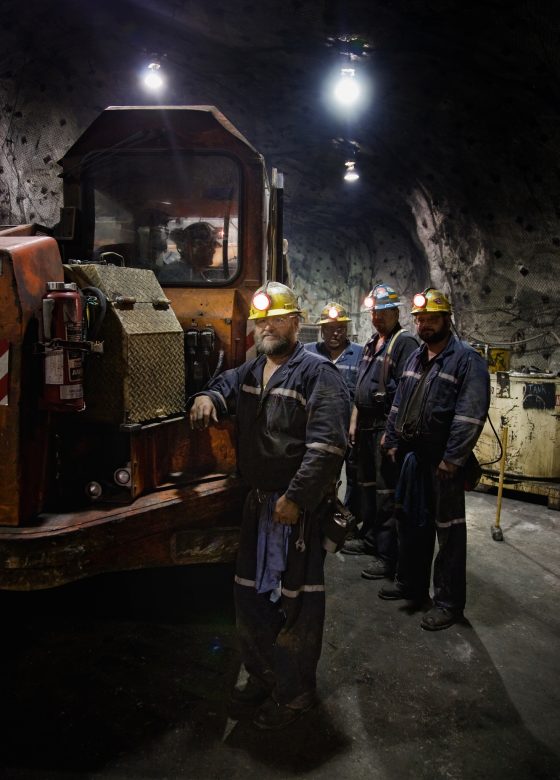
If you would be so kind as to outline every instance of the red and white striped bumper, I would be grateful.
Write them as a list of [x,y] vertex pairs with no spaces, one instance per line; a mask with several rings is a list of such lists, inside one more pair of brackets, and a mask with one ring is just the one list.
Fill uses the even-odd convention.
[[9,377],[9,341],[6,339],[0,339],[0,405],[8,405]]

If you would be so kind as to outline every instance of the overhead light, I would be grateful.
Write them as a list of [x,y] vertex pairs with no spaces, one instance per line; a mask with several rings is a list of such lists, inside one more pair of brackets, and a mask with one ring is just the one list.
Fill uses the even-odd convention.
[[355,103],[360,96],[361,90],[360,85],[356,78],[355,68],[342,68],[339,79],[336,84],[334,90],[334,94],[339,103],[346,105],[351,105]]
[[164,81],[160,71],[161,67],[160,63],[156,61],[152,61],[147,67],[143,80],[146,87],[151,90],[157,90],[162,88]]
[[345,163],[346,171],[344,175],[344,180],[349,182],[353,182],[359,180],[359,174],[355,167],[356,165],[355,161],[346,161]]

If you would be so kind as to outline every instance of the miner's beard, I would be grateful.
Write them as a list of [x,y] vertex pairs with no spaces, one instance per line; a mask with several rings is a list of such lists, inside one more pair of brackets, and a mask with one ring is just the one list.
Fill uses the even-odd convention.
[[283,336],[268,333],[266,334],[255,333],[255,342],[257,351],[268,356],[283,356],[289,354],[293,348],[294,344],[290,338]]

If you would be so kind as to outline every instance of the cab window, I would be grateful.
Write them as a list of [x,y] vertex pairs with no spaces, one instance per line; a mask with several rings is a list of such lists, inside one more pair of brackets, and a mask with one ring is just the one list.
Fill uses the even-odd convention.
[[241,182],[240,166],[232,158],[221,154],[150,153],[142,151],[109,155],[91,168],[88,177],[88,193],[94,218],[93,253],[97,259],[105,252],[119,253],[127,266],[153,270],[162,285],[222,285],[234,280],[240,269],[239,209]]

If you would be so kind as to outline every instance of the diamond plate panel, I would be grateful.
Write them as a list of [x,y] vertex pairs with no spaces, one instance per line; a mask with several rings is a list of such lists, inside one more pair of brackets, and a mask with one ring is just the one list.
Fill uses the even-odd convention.
[[183,338],[177,339],[176,333],[145,333],[130,337],[128,341],[128,366],[129,372],[125,386],[125,411],[130,422],[137,422],[162,416],[166,416],[185,410],[184,370],[178,370],[184,361]]
[[[85,376],[86,416],[99,421],[119,424],[123,422],[138,423],[183,412],[185,403],[184,337],[182,328],[172,309],[155,308],[153,304],[166,298],[152,271],[147,270],[94,265],[69,266],[68,276],[81,287],[94,286],[106,294],[109,304],[100,337],[104,342],[104,355],[88,357]],[[135,300],[134,305],[120,309],[117,299],[121,296]]]

